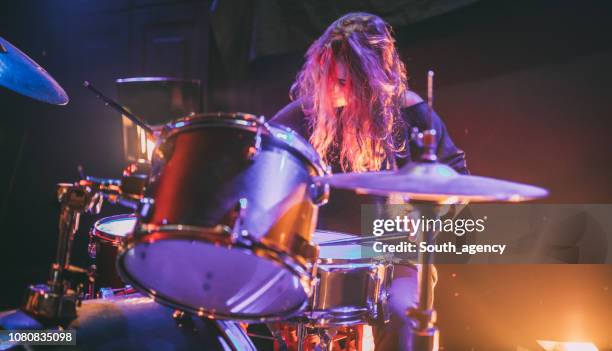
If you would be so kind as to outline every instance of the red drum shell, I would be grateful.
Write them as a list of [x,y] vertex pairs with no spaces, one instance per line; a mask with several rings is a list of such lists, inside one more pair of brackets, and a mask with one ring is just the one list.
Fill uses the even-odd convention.
[[283,319],[300,311],[306,306],[314,273],[317,249],[310,241],[317,220],[319,186],[312,183],[312,176],[325,173],[313,148],[296,133],[286,128],[263,123],[251,115],[208,114],[178,121],[165,129],[154,153],[150,183],[146,193],[147,200],[139,212],[139,222],[133,235],[129,236],[119,260],[119,272],[126,281],[164,304],[210,317],[260,321]]
[[95,275],[95,291],[106,287],[115,289],[124,287],[125,285],[119,276],[116,269],[116,260],[119,249],[129,233],[131,233],[136,223],[136,217],[132,214],[124,214],[103,218],[97,221],[90,232],[90,255],[95,261],[96,268]]

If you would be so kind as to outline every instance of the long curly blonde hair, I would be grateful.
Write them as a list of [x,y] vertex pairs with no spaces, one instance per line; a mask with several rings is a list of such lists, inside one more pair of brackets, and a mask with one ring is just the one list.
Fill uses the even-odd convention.
[[[366,13],[350,13],[333,22],[319,39],[311,45],[305,56],[305,63],[290,90],[291,99],[300,99],[312,132],[310,141],[326,163],[338,161],[343,171],[361,172],[394,167],[395,163],[393,155],[405,148],[405,142],[396,143],[394,134],[402,129],[396,127],[402,123],[400,112],[404,95],[407,89],[406,69],[400,59],[395,46],[390,26],[378,16]],[[343,63],[347,69],[346,90],[346,104],[338,114],[333,99],[333,91],[338,83],[337,68],[338,61]],[[336,161],[332,150],[336,150]]]

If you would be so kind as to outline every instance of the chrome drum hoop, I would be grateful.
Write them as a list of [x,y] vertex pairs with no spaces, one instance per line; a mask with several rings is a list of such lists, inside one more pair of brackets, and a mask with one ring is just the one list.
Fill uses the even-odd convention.
[[102,218],[95,222],[90,232],[90,236],[96,238],[100,240],[108,243],[113,246],[120,247],[122,243],[125,239],[130,233],[124,236],[117,235],[107,232],[100,227],[106,225],[110,222],[122,221],[124,220],[136,222],[136,215],[132,214],[122,214]]
[[290,128],[276,123],[266,122],[252,114],[236,112],[238,113],[232,113],[217,112],[215,113],[207,113],[184,117],[166,124],[160,137],[157,142],[156,148],[177,133],[204,126],[213,127],[229,127],[256,132],[261,128],[262,135],[274,138],[297,151],[316,171],[316,176],[323,176],[330,173],[317,152],[301,135]]
[[[320,261],[318,265],[317,278],[309,303],[309,307],[305,315],[310,325],[317,327],[327,327],[350,326],[360,324],[372,324],[378,322],[386,323],[389,319],[388,301],[391,282],[393,275],[393,264],[385,259],[358,259],[354,260],[344,259],[330,259],[324,263]],[[343,281],[350,275],[360,280],[360,286],[353,286],[349,280],[344,288]],[[359,292],[362,288],[359,301],[353,301],[352,294]],[[350,265],[359,265],[351,269]],[[338,297],[334,298],[334,292]]]
[[250,315],[230,314],[223,314],[216,311],[202,308],[197,309],[161,295],[157,292],[140,283],[136,278],[129,274],[124,261],[125,256],[138,245],[147,245],[159,240],[173,240],[198,241],[221,247],[231,248],[237,250],[244,250],[276,263],[286,268],[292,273],[300,277],[300,283],[309,296],[315,282],[316,264],[309,263],[307,256],[298,261],[295,256],[288,254],[265,245],[258,241],[249,239],[247,235],[236,237],[228,227],[220,225],[210,228],[180,225],[155,225],[145,224],[139,226],[120,249],[117,262],[117,270],[121,279],[128,283],[142,293],[146,294],[160,304],[183,311],[192,313],[202,317],[226,320],[238,320],[249,323],[275,322],[285,320],[294,316],[303,311],[308,306],[308,298],[301,304],[281,315],[277,314],[254,318]]

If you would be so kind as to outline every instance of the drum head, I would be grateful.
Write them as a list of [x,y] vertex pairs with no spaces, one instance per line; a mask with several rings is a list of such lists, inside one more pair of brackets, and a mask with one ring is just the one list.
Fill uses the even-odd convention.
[[278,320],[299,312],[306,307],[309,287],[305,275],[301,275],[275,259],[259,256],[266,255],[264,247],[254,250],[244,247],[227,247],[203,241],[175,239],[159,240],[153,245],[143,243],[133,246],[120,256],[119,269],[123,279],[153,296],[161,303],[209,317],[234,319],[252,321]]

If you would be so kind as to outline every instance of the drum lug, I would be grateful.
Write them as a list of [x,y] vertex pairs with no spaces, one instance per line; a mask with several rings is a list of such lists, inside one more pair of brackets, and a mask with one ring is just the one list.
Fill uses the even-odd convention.
[[248,198],[241,198],[237,203],[235,207],[235,219],[233,224],[231,233],[233,242],[237,241],[239,238],[243,237],[248,236],[247,231],[243,228],[244,220],[246,215],[246,211],[248,206]]
[[151,164],[147,162],[137,162],[129,165],[123,172],[121,183],[121,191],[123,195],[131,199],[139,200],[143,197],[149,181],[149,176],[151,173]]
[[264,128],[268,129],[265,121],[265,117],[264,116],[260,116],[257,120],[256,125],[257,123],[257,129],[255,137],[255,142],[253,146],[249,147],[248,152],[248,156],[249,160],[253,160],[259,153],[261,151],[262,145],[262,128]]
[[386,323],[390,321],[390,317],[391,313],[389,306],[390,294],[386,287],[382,287],[381,291],[379,299],[381,299],[377,302],[376,317],[378,323]]
[[[309,189],[312,201],[317,206],[321,206],[327,204],[329,197],[330,187],[328,183],[314,182],[310,184]],[[328,165],[324,172],[326,175],[330,175],[332,172],[331,166]]]
[[90,258],[95,259],[96,257],[97,250],[96,247],[96,243],[92,236],[90,234],[90,239],[88,245],[88,254]]
[[88,284],[86,296],[86,299],[91,299],[95,298],[95,287],[97,267],[94,263],[87,268],[87,276]]
[[151,218],[150,217],[153,212],[154,205],[155,203],[154,199],[146,197],[145,197],[141,199],[139,204],[138,215],[142,221],[147,221]]
[[316,206],[321,206],[327,204],[329,197],[329,193],[330,189],[329,184],[311,183],[309,187],[311,198],[313,202]]
[[376,317],[377,323],[385,323],[389,322],[391,312],[389,308],[390,291],[390,287],[393,276],[393,271],[394,265],[390,263],[385,265],[385,277],[380,287],[379,300],[376,307]]

